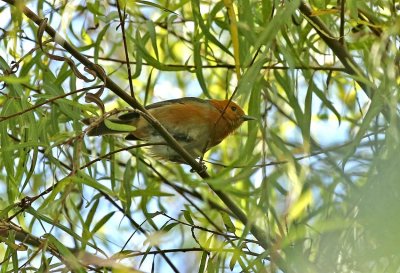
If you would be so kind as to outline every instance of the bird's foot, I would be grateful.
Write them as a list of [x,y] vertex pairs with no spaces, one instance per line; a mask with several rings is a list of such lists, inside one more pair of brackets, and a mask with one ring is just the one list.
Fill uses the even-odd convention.
[[207,171],[207,167],[204,162],[204,160],[203,162],[200,158],[199,163],[201,165],[201,169],[198,171],[197,171],[192,168],[190,171],[192,173],[199,172],[197,173],[202,173]]

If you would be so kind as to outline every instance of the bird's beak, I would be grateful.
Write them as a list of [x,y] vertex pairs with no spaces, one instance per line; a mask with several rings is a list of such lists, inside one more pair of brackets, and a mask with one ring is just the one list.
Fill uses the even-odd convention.
[[251,116],[245,115],[244,115],[241,117],[243,121],[257,120],[256,119],[256,118]]

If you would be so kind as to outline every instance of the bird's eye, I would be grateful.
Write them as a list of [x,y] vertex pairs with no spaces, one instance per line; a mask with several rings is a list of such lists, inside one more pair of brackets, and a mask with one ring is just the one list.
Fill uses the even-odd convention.
[[235,112],[237,109],[237,107],[235,106],[231,106],[231,110]]

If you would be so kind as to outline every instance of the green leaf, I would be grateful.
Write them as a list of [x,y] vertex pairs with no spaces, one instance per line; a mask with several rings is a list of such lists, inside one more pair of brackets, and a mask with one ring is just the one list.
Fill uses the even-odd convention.
[[83,184],[98,190],[102,191],[110,196],[114,196],[114,193],[108,188],[93,178],[84,173],[80,171],[79,170],[78,175],[73,176],[73,178],[74,182]]
[[132,125],[127,124],[123,124],[110,121],[112,120],[105,119],[104,122],[105,126],[110,129],[116,131],[127,132],[131,132],[136,130],[136,127]]
[[163,196],[167,197],[169,196],[173,196],[175,195],[171,193],[167,193],[157,189],[153,189],[149,188],[150,189],[138,189],[132,190],[132,194],[131,192],[132,197],[138,197],[136,196],[146,197]]
[[179,15],[173,11],[158,4],[153,2],[142,0],[136,0],[135,2],[139,4],[142,4],[147,6],[151,6],[159,9],[165,12],[167,12],[177,15]]
[[300,124],[299,123],[302,132],[304,147],[306,150],[306,152],[310,152],[309,151],[311,140],[311,135],[310,131],[311,127],[312,109],[312,97],[313,93],[312,92],[314,84],[314,83],[311,79],[311,81],[307,90],[307,91],[304,104],[304,114]]
[[229,265],[229,267],[231,271],[233,270],[236,263],[238,259],[239,255],[235,252],[234,252],[231,258]]
[[377,115],[381,113],[384,102],[383,95],[379,93],[376,93],[372,99],[371,102],[370,106],[364,118],[363,118],[359,129],[353,140],[347,150],[347,152],[344,157],[342,163],[342,169],[345,166],[349,158],[353,155],[360,143],[369,127],[372,121]]
[[23,77],[16,77],[13,75],[8,75],[6,76],[0,76],[0,82],[4,82],[8,84],[28,84],[30,80],[30,76],[28,75],[27,75]]
[[98,199],[96,199],[91,208],[92,209],[90,209],[85,221],[84,222],[84,226],[88,228],[89,228],[97,211],[100,200]]
[[108,222],[115,213],[116,212],[111,212],[109,213],[103,217],[102,217],[100,221],[96,223],[94,227],[91,232],[93,233],[91,234],[94,234],[102,227]]
[[178,223],[171,223],[167,225],[160,230],[162,230],[166,232],[168,232],[176,226],[180,224]]
[[8,238],[0,236],[0,242],[4,242],[7,246],[15,251],[24,251],[28,250],[27,246],[23,244],[17,244],[12,240],[11,240]]
[[189,224],[194,225],[194,222],[190,214],[190,211],[184,210],[183,213],[183,215],[186,220]]
[[51,245],[53,245],[58,251],[63,260],[65,261],[70,269],[75,272],[79,272],[84,273],[86,272],[84,268],[81,264],[76,255],[73,254],[73,253],[51,234],[45,234],[43,237],[47,239]]
[[[191,3],[192,3],[192,7],[193,17],[195,20],[195,28],[196,30],[197,26],[201,28],[202,33],[198,33],[203,37],[204,34],[205,38],[213,43],[219,48],[229,55],[233,57],[233,54],[229,51],[227,47],[222,44],[210,31],[211,27],[206,25],[204,20],[200,11],[200,1],[198,0],[192,0]],[[196,40],[193,41],[196,42]]]
[[287,2],[278,9],[277,13],[270,22],[268,22],[267,26],[263,28],[263,30],[257,36],[259,37],[254,46],[254,50],[258,50],[262,45],[268,48],[272,42],[275,38],[278,32],[285,23],[290,22],[286,19],[291,18],[291,17],[300,5],[301,0],[292,0],[294,1]]
[[132,160],[131,158],[127,161],[123,177],[121,191],[123,190],[122,194],[121,195],[125,202],[124,206],[126,211],[130,211],[131,210],[132,198],[133,197],[132,192],[132,182],[134,179],[136,174],[135,170],[132,166]]
[[208,258],[208,253],[205,251],[202,252],[201,260],[198,273],[203,273],[207,272],[206,269],[206,265]]
[[231,220],[229,215],[223,212],[221,212],[220,215],[221,215],[225,226],[228,232],[235,233],[236,229],[232,221]]
[[[260,73],[262,67],[267,61],[268,60],[266,56],[262,56],[253,63],[245,72],[241,78],[238,84],[237,92],[237,96],[242,96],[245,98],[249,97],[252,91],[254,85],[257,81],[257,78],[261,78]],[[246,99],[241,99],[244,100]]]
[[72,176],[68,176],[57,182],[57,183],[53,188],[49,196],[46,197],[43,202],[39,208],[39,210],[46,208],[50,203],[54,201],[57,195],[62,191],[70,184],[74,182],[74,180]]
[[4,208],[5,207],[1,207],[0,212],[0,219],[2,220],[9,217],[8,212],[9,212],[15,208],[18,208],[18,205],[16,204],[11,204],[9,205],[8,206]]
[[201,48],[201,44],[202,43],[198,42],[201,38],[198,36],[194,38],[195,41],[193,45],[194,47],[193,58],[194,56],[195,71],[199,84],[202,89],[203,93],[210,99],[210,95],[207,88],[204,77],[203,72],[202,65]]
[[148,34],[149,34],[152,45],[153,48],[156,56],[157,60],[159,60],[159,53],[158,49],[157,40],[156,32],[154,22],[150,20],[147,20],[146,23]]
[[105,42],[104,38],[110,26],[110,24],[106,24],[101,30],[97,36],[97,38],[94,45],[94,63],[98,64],[99,52],[103,52],[102,42],[103,43]]
[[163,63],[159,61],[152,56],[151,55],[147,49],[144,43],[145,39],[140,37],[140,33],[138,31],[137,34],[134,40],[132,41],[135,43],[136,47],[139,52],[141,57],[149,64],[147,65],[153,66],[153,67],[163,71],[177,71],[186,70],[186,68],[177,66],[170,66]]
[[312,92],[317,95],[320,100],[322,101],[325,106],[333,112],[338,120],[340,127],[341,121],[341,116],[332,103],[328,98],[328,96],[324,94],[322,90],[320,90],[312,81],[312,86],[310,83],[310,87],[312,87]]

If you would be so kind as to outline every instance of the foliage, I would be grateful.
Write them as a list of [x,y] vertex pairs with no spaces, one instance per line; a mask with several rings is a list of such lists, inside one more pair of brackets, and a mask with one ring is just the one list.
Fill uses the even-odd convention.
[[[298,1],[247,0],[201,1],[25,1],[3,0],[0,4],[0,66],[1,70],[0,117],[0,240],[5,243],[0,246],[2,272],[43,272],[59,270],[106,272],[134,272],[138,270],[161,272],[400,272],[399,242],[400,176],[397,160],[400,151],[398,102],[400,25],[399,6],[393,1]],[[130,143],[121,136],[90,138],[81,119],[116,114],[131,106],[139,107],[156,101],[183,96],[210,98],[232,98],[245,108],[248,114],[257,117],[257,122],[250,122],[205,155],[207,175],[194,163],[189,166],[157,161],[147,155],[142,143]]]

